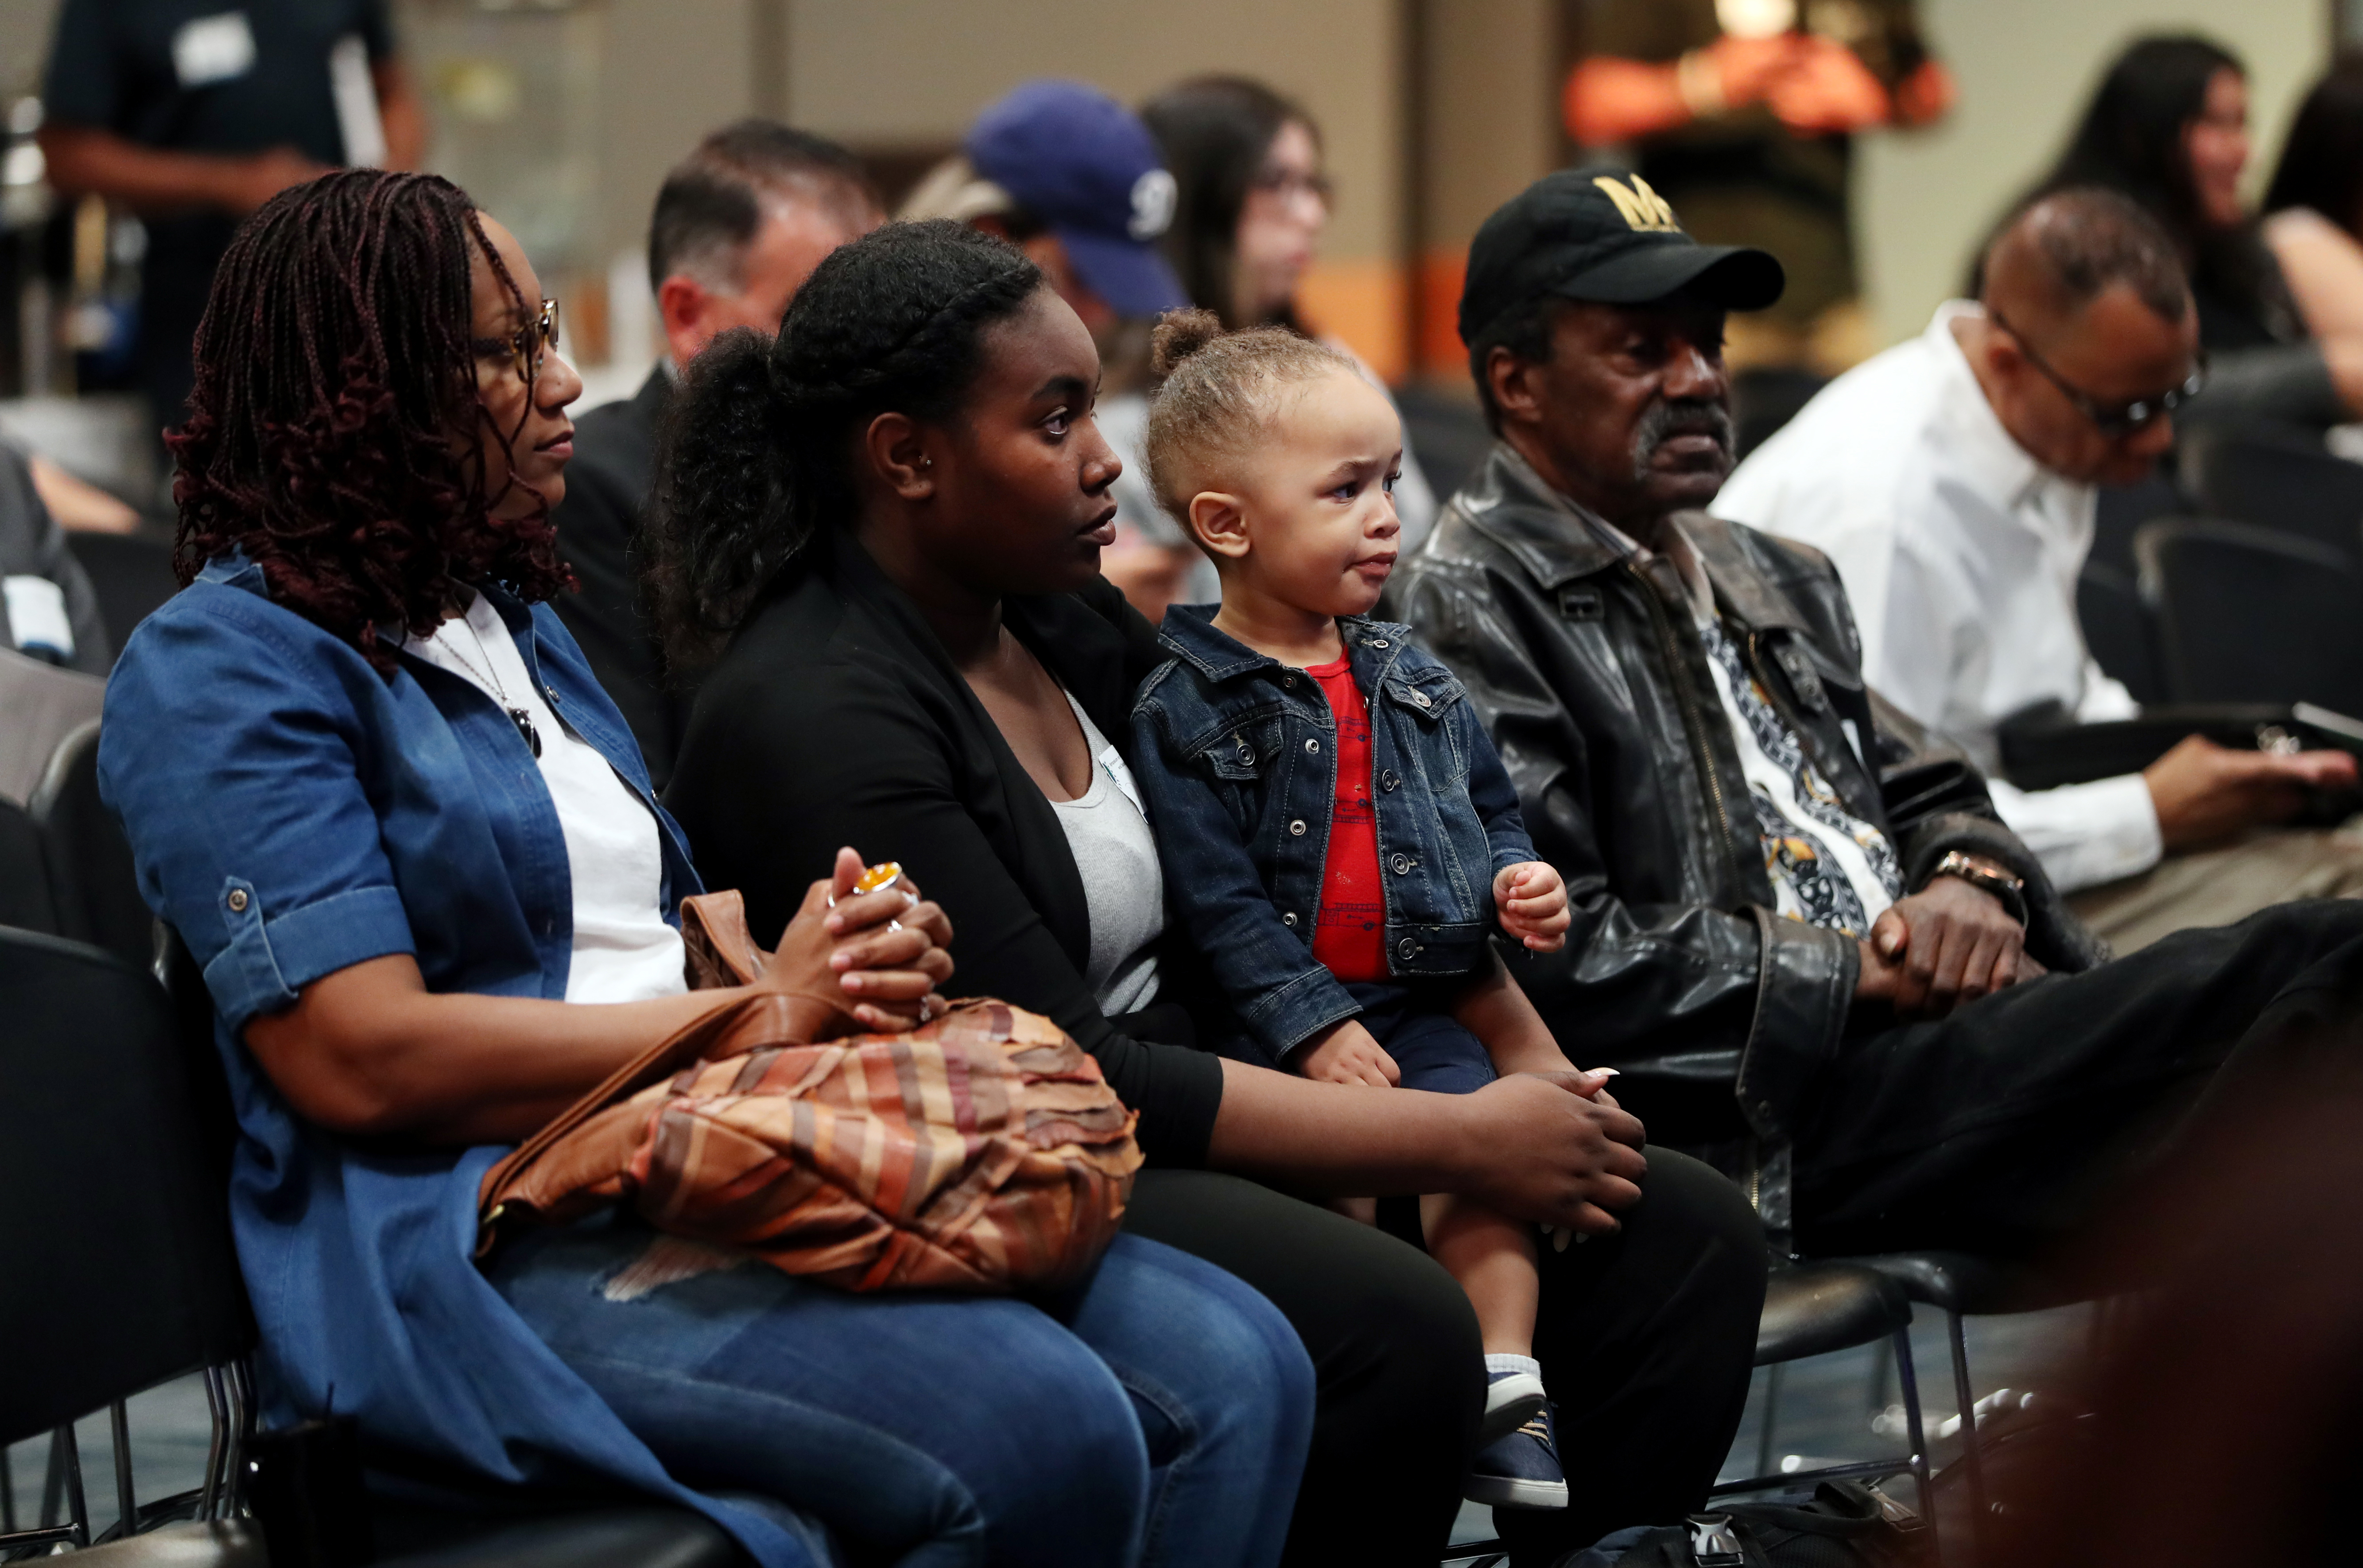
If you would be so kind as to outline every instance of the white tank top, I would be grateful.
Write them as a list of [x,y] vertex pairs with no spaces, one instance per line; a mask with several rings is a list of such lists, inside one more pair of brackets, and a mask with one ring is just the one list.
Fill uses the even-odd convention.
[[1084,888],[1090,929],[1089,961],[1085,975],[1104,1015],[1115,1016],[1150,1005],[1159,991],[1155,944],[1165,929],[1162,883],[1155,840],[1140,802],[1137,786],[1119,753],[1070,695],[1068,699],[1094,758],[1093,780],[1085,794],[1071,801],[1050,801],[1065,834]]

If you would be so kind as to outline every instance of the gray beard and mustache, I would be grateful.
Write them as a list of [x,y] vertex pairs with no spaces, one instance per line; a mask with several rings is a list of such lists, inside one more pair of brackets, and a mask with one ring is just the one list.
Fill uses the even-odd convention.
[[1732,467],[1735,447],[1734,425],[1728,408],[1720,402],[1703,400],[1658,401],[1646,411],[1636,428],[1634,439],[1634,477],[1636,483],[1647,481],[1652,474],[1652,462],[1663,442],[1676,435],[1704,434],[1713,436],[1720,450],[1725,473]]

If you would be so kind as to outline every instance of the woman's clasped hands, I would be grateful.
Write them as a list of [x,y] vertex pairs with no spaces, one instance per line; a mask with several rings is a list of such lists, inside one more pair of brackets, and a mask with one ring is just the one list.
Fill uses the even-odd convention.
[[869,893],[855,890],[866,868],[854,849],[839,848],[831,876],[813,883],[753,989],[792,997],[812,1040],[859,1030],[902,1031],[942,1014],[948,1006],[939,989],[953,973],[950,921],[938,905],[925,899],[906,874]]

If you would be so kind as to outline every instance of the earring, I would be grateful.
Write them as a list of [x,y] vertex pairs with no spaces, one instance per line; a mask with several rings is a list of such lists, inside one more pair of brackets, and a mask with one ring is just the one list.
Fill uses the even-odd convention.
[[919,467],[924,469],[932,467],[932,457],[923,457]]

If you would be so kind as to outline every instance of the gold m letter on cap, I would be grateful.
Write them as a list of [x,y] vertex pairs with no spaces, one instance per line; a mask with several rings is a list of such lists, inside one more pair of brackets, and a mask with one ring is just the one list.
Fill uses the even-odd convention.
[[1611,176],[1596,176],[1592,183],[1609,196],[1633,231],[1680,232],[1680,227],[1672,207],[1637,174],[1630,177],[1630,186]]

